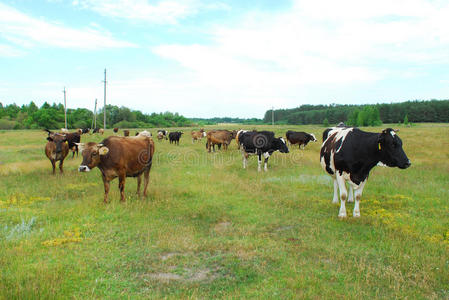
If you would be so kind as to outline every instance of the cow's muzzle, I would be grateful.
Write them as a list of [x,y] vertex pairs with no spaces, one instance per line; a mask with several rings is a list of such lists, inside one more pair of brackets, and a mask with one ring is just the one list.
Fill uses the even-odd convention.
[[411,161],[409,160],[400,168],[402,169],[406,169],[411,166]]
[[89,172],[90,170],[91,169],[87,166],[81,165],[78,169],[79,172]]

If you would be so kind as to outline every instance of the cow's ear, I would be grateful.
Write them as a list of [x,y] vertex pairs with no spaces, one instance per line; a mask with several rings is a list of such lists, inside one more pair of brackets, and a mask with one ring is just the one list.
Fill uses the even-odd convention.
[[109,151],[109,149],[108,148],[103,146],[103,148],[102,146],[99,150],[99,154],[102,155],[106,155]]

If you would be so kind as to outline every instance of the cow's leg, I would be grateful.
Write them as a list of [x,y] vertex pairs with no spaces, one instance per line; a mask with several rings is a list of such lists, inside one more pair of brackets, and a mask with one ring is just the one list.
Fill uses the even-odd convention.
[[340,175],[337,173],[339,172],[338,170],[336,174],[336,178],[338,185],[338,187],[340,191],[340,208],[338,217],[343,218],[347,217],[345,204],[347,199],[347,191],[345,183],[345,179]]
[[138,177],[137,175],[137,194],[140,198],[140,194],[141,180],[142,178],[141,173]]
[[56,168],[55,164],[55,160],[51,160],[52,168],[52,174],[55,175],[55,166]]
[[261,155],[263,154],[259,153],[258,154],[258,170],[260,173],[261,169]]
[[119,175],[119,186],[121,198],[121,202],[125,202],[126,201],[125,196],[124,190],[125,188],[126,176],[125,172],[124,172]]
[[107,179],[103,174],[102,179],[103,179],[105,195],[104,196],[104,203],[108,203],[108,196],[110,187],[110,183],[108,179],[107,181]]
[[364,186],[366,182],[366,178],[365,180],[361,182],[354,192],[355,201],[353,213],[353,217],[360,217],[360,213],[359,202],[360,202],[364,187]]
[[59,167],[61,175],[63,172],[63,166],[64,160],[62,160],[64,159],[60,160]]
[[351,203],[354,202],[354,190],[352,184],[349,184],[349,188],[348,199],[347,198],[348,203],[351,202]]
[[248,156],[244,150],[243,149],[241,150],[243,162],[243,168],[246,169],[247,165],[247,160]]
[[264,159],[265,157],[264,164],[264,171],[267,172],[267,163],[270,156],[268,153],[264,153]]
[[338,192],[338,184],[336,178],[333,179],[334,187],[334,193],[332,203],[336,204],[336,202],[337,204],[339,199]]
[[151,167],[151,164],[148,169],[144,173],[144,192],[143,194],[145,198],[147,195],[147,189],[149,181],[149,175]]

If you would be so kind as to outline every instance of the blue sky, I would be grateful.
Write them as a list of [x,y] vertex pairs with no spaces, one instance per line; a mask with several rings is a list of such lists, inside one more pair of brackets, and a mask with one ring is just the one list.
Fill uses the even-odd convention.
[[449,1],[397,0],[362,1],[358,0],[225,1],[205,0],[90,0],[0,1],[0,102],[22,104],[34,101],[40,106],[44,101],[63,102],[63,87],[67,88],[68,106],[93,109],[94,98],[103,99],[103,70],[108,69],[108,103],[115,105],[122,105],[148,113],[166,111],[178,112],[189,117],[231,116],[236,117],[262,117],[266,109],[295,107],[304,104],[350,104],[395,102],[417,99],[449,99]]

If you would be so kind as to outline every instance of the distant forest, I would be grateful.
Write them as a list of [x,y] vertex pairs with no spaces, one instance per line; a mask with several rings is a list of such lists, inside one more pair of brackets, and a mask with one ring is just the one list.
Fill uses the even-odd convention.
[[[39,129],[43,128],[54,129],[64,128],[64,106],[61,104],[50,104],[46,102],[39,108],[33,101],[26,105],[18,106],[14,104],[4,106],[0,101],[0,129]],[[142,128],[165,127],[177,127],[192,126],[192,121],[177,113],[170,112],[146,114],[136,110],[131,110],[125,107],[119,107],[111,105],[106,105],[107,128],[119,127],[122,128]],[[87,109],[81,108],[76,109],[67,109],[67,118],[68,128],[92,128],[93,112]],[[103,128],[103,108],[97,114],[97,127]]]
[[[276,124],[335,124],[344,121],[347,125],[360,126],[378,125],[382,123],[425,122],[449,122],[449,100],[438,100],[420,101],[416,100],[399,103],[367,105],[340,105],[336,104],[326,105],[303,105],[299,107],[290,109],[282,109],[274,110],[274,120]],[[271,123],[272,119],[272,110],[268,110],[265,114],[263,121],[265,123]]]
[[189,118],[191,121],[199,125],[213,125],[221,123],[229,123],[248,124],[264,124],[263,119],[253,118],[246,119],[242,118],[220,117],[215,117],[213,118]]
[[[431,100],[427,101],[409,101],[401,103],[366,105],[304,105],[291,109],[282,109],[274,110],[274,120],[276,124],[322,124],[326,125],[342,122],[354,126],[368,126],[379,125],[383,123],[432,122],[449,122],[449,100]],[[122,128],[131,128],[178,127],[212,125],[220,123],[258,124],[270,124],[272,120],[272,111],[268,109],[263,119],[252,118],[248,119],[224,117],[220,118],[187,118],[177,113],[170,112],[145,114],[140,111],[111,105],[106,105],[107,128],[117,127]],[[39,129],[44,128],[55,129],[64,127],[64,108],[62,104],[50,104],[46,102],[39,108],[33,101],[26,105],[19,106],[12,104],[4,106],[0,101],[0,129]],[[92,128],[93,112],[85,108],[67,109],[67,116],[68,128]],[[103,128],[103,108],[97,112],[97,127]]]

